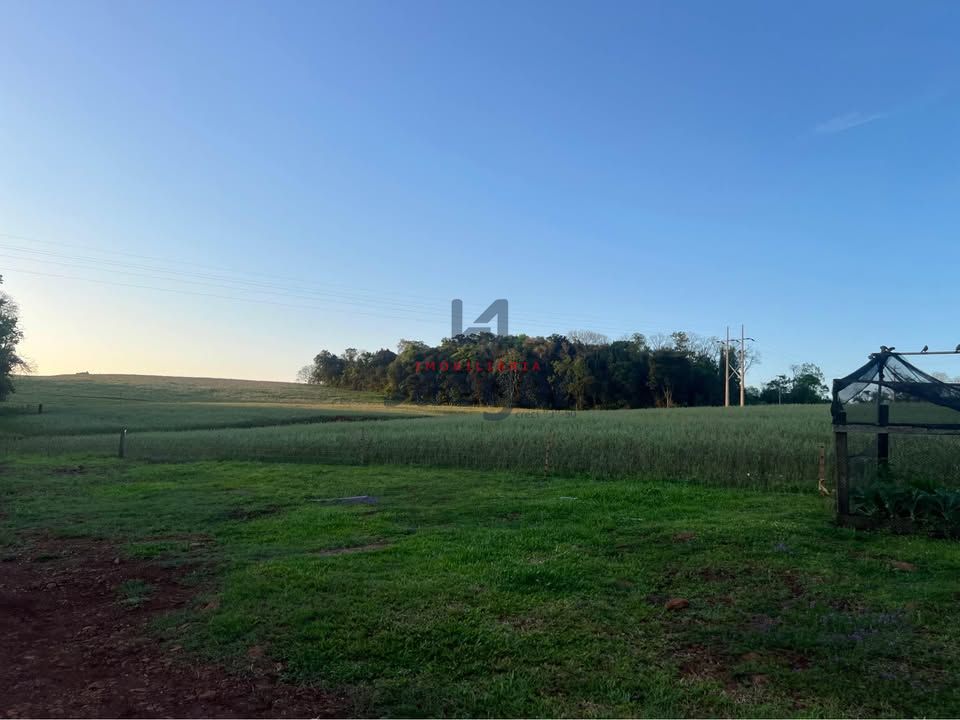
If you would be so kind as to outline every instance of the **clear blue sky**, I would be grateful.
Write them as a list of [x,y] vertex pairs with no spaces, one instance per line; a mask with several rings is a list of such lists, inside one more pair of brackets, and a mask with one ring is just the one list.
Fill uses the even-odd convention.
[[960,241],[960,4],[953,2],[334,3],[3,2],[0,9],[0,265],[5,289],[20,302],[27,340],[22,348],[40,372],[138,372],[288,379],[320,349],[393,347],[400,337],[436,341],[449,332],[449,300],[463,297],[470,316],[500,296],[510,300],[513,332],[545,333],[588,327],[611,335],[684,329],[718,335],[744,321],[764,358],[753,379],[756,383],[802,361],[818,361],[830,377],[850,371],[881,343],[907,348],[956,346]]

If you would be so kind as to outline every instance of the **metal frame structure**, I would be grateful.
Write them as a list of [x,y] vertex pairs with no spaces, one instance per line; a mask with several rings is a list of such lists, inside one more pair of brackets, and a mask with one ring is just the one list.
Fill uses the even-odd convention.
[[[889,462],[889,438],[891,434],[914,435],[960,435],[960,423],[935,427],[905,424],[889,425],[890,404],[883,402],[883,366],[881,366],[878,381],[876,423],[848,423],[845,410],[840,412],[834,417],[835,458],[837,515],[839,524],[854,526],[862,526],[864,518],[850,514],[850,484],[848,438],[848,433],[862,433],[877,434],[877,464],[880,469],[887,467]],[[894,352],[885,348],[878,354],[870,355],[871,359],[883,354],[900,356],[937,355],[960,355],[960,345],[955,351]]]

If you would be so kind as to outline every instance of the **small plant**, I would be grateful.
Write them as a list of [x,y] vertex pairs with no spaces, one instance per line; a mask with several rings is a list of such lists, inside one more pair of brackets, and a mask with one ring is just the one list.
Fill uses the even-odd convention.
[[884,480],[871,483],[855,490],[851,496],[851,507],[854,513],[873,518],[880,521],[910,520],[919,528],[924,528],[939,534],[960,538],[960,490],[943,488],[933,489],[929,482],[912,482],[908,484],[899,484],[889,480]]
[[152,586],[148,583],[139,579],[132,579],[121,584],[118,589],[121,604],[126,607],[131,609],[139,607],[147,601],[152,592]]

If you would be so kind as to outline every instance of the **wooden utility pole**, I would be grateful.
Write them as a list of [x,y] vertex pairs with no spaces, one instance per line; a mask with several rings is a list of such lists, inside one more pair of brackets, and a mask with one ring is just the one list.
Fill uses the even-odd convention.
[[727,326],[726,333],[726,340],[724,346],[724,360],[725,364],[724,373],[724,407],[729,407],[729,382],[730,378],[729,357],[729,345],[730,341],[729,330],[729,326]]
[[745,407],[745,384],[746,380],[745,351],[745,331],[743,323],[741,329],[740,360],[739,370],[740,380],[740,406]]
[[[739,385],[740,407],[745,407],[746,375],[746,355],[745,346],[746,340],[756,341],[752,338],[745,337],[745,327],[742,323],[741,328],[740,348],[736,357],[738,361],[736,369],[730,369],[730,345],[731,341],[729,327],[726,328],[726,338],[724,344],[724,407],[730,407],[730,391],[729,384],[732,377],[736,377]],[[737,343],[737,338],[732,340]]]

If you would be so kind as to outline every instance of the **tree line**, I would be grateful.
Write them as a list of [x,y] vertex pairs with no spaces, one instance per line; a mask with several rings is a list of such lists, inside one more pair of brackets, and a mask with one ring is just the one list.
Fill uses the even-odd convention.
[[[0,401],[6,399],[14,390],[11,376],[16,370],[26,369],[27,365],[23,359],[17,354],[16,349],[23,336],[22,331],[19,326],[18,308],[14,302],[7,294],[0,291]],[[2,276],[0,276],[0,284],[2,284]]]
[[[613,342],[595,333],[576,331],[563,335],[537,336],[478,333],[445,338],[437,347],[413,340],[401,340],[395,352],[385,348],[372,353],[348,347],[340,356],[324,349],[298,375],[298,380],[325,386],[382,393],[397,401],[437,404],[503,406],[550,409],[630,408],[723,405],[723,358],[718,340],[680,331],[650,339],[640,333]],[[819,368],[809,363],[794,367],[793,376],[778,380],[775,400],[769,383],[762,388],[747,388],[748,403],[774,402],[793,403],[823,402],[827,388]],[[731,380],[730,397],[736,398],[740,388]],[[731,351],[730,364],[735,370],[740,359]],[[746,356],[747,365],[756,358],[749,351]]]

